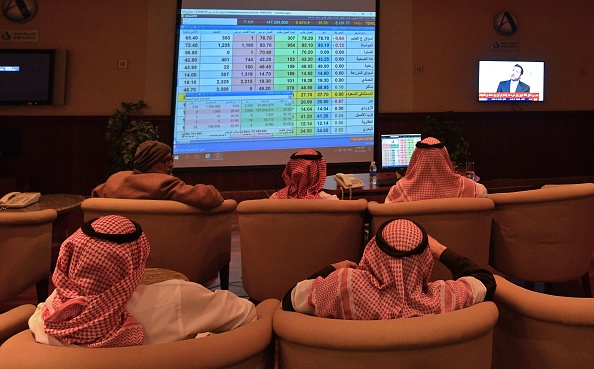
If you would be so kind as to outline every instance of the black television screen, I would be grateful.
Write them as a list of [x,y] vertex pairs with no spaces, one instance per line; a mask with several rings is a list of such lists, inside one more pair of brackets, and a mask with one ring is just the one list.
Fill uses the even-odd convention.
[[13,49],[0,49],[0,105],[23,105],[52,104],[53,99],[55,50],[25,49],[21,50]]
[[374,126],[376,107],[376,0],[280,1],[263,0],[258,2],[206,0],[183,0],[179,2],[172,111],[174,160],[176,168],[273,165],[285,164],[292,153],[302,148],[313,148],[321,151],[329,163],[342,163],[372,161],[374,149]]
[[489,60],[487,61],[479,61],[479,88],[478,101],[511,101],[516,102],[520,101],[535,102],[544,101],[544,61],[509,61]]

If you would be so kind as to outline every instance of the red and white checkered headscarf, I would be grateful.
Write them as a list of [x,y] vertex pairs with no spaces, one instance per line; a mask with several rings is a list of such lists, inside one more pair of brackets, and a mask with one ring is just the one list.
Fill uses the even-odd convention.
[[269,198],[274,199],[320,199],[319,191],[323,188],[326,178],[326,161],[323,157],[320,152],[312,149],[304,149],[293,154],[287,164],[283,173],[283,177],[286,187],[278,191]]
[[145,263],[150,250],[149,242],[139,226],[125,217],[110,215],[86,223],[62,244],[56,267],[52,279],[56,289],[53,302],[45,306],[42,313],[46,333],[71,344],[87,347],[108,347],[142,345],[144,333],[143,328],[124,308],[144,275]]
[[398,181],[390,190],[388,196],[389,202],[399,202],[441,198],[468,197],[478,197],[478,191],[476,183],[470,179],[460,175],[455,172],[446,147],[442,145],[440,141],[432,137],[427,137],[420,142],[414,150],[408,167],[405,176]]
[[370,240],[366,247],[358,268],[342,268],[333,272],[325,278],[318,277],[313,283],[308,303],[315,308],[315,315],[328,318],[362,320],[377,320],[413,317],[439,313],[472,305],[472,296],[464,284],[453,281],[429,281],[434,262],[428,246],[427,235],[421,227],[412,221],[405,219],[395,219],[387,222],[380,226],[377,235]]

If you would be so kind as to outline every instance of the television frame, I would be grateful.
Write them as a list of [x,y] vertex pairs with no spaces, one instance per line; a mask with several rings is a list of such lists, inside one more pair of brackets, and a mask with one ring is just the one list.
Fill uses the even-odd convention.
[[[0,91],[0,106],[25,105],[63,105],[65,101],[66,69],[67,61],[67,50],[51,49],[0,49],[0,67],[15,67],[8,65],[4,66],[2,60],[8,60],[11,55],[33,65],[38,62],[40,57],[45,57],[49,58],[47,68],[44,73],[36,76],[32,75],[21,78],[21,81],[28,81],[26,79],[37,78],[37,82],[45,86],[43,93],[44,96],[40,96],[38,91],[28,96],[23,94],[30,93],[25,90],[15,91],[15,81],[10,81],[0,77],[2,84],[9,85],[10,90]],[[2,94],[11,92],[22,94],[13,98]]]
[[[541,60],[504,60],[487,59],[478,61],[478,93],[477,97],[479,102],[544,102],[545,67],[545,62]],[[512,69],[517,67],[515,66],[519,65],[523,71],[520,81],[521,84],[529,86],[529,91],[512,92],[506,91],[500,91],[500,87],[510,79]]]
[[[408,168],[412,154],[416,146],[415,146],[417,142],[421,141],[422,137],[422,133],[393,133],[389,134],[383,133],[379,135],[379,154],[381,159],[379,167],[381,171],[390,171],[404,169]],[[383,145],[384,137],[390,138],[391,137],[408,137],[415,138],[411,149],[410,150],[410,154],[407,159],[407,164],[395,165],[388,166],[385,162],[384,164]]]

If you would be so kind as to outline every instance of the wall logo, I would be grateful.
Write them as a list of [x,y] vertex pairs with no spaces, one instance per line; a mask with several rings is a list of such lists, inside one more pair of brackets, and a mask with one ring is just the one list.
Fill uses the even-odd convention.
[[37,9],[37,0],[4,0],[2,7],[2,12],[5,18],[13,22],[22,23],[27,21],[31,19],[35,16]]
[[510,35],[516,32],[517,28],[517,22],[514,16],[509,12],[504,12],[496,15],[494,19],[494,27],[497,33],[501,35]]

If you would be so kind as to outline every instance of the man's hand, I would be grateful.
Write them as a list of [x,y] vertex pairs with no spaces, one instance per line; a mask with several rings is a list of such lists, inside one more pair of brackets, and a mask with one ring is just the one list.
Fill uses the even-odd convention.
[[434,238],[428,235],[428,239],[429,247],[431,253],[435,261],[436,259],[438,262],[442,253],[446,248],[446,247]]
[[340,262],[332,264],[331,264],[335,269],[348,268],[357,268],[358,265],[357,264],[353,262],[348,260],[345,260]]

